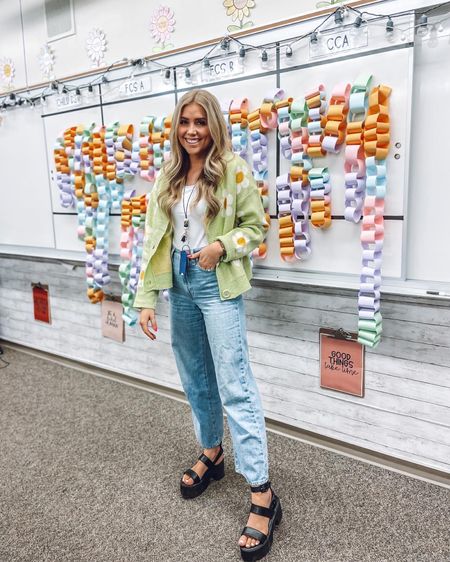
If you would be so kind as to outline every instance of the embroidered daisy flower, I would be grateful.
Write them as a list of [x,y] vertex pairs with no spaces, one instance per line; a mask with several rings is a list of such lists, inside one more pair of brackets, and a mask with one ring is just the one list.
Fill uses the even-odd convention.
[[233,213],[233,195],[229,193],[227,193],[224,198],[223,203],[222,212],[222,216],[231,216]]
[[247,189],[250,184],[249,180],[244,169],[238,167],[236,171],[236,181],[237,193],[239,194],[242,188]]
[[39,61],[39,66],[41,71],[46,78],[51,78],[53,73],[54,61],[54,56],[53,52],[51,48],[48,44],[41,47],[38,59]]
[[15,72],[15,66],[11,58],[4,58],[0,60],[0,77],[3,83],[7,86],[11,86],[14,78]]
[[104,62],[104,54],[106,50],[106,37],[103,31],[98,28],[93,28],[88,34],[86,41],[86,48],[88,56],[97,67],[101,66]]
[[249,239],[242,231],[238,231],[232,236],[232,240],[236,248],[238,253],[243,254],[247,253],[246,252],[247,245],[249,241]]
[[223,6],[227,8],[226,16],[231,16],[233,21],[239,20],[241,23],[244,17],[250,17],[250,9],[254,8],[255,4],[254,0],[223,0]]
[[153,14],[150,25],[150,30],[155,41],[161,44],[161,50],[170,45],[165,45],[165,44],[175,29],[175,16],[173,10],[166,6],[159,6]]

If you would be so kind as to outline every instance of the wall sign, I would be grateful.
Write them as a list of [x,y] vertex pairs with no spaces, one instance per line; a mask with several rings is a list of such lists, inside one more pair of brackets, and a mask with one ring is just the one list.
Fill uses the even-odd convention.
[[238,56],[227,56],[229,57],[215,59],[211,60],[209,68],[202,68],[201,74],[203,82],[209,82],[242,74],[244,69],[242,65],[238,61]]
[[357,342],[357,333],[350,334],[341,330],[334,330],[321,328],[319,332],[320,350],[320,387],[335,390],[361,397],[364,395],[364,346]]
[[309,58],[314,59],[326,57],[330,57],[341,54],[343,52],[357,50],[368,45],[368,29],[365,27],[356,29],[348,29],[337,32],[335,31],[330,33],[322,32],[318,37],[317,43],[310,43],[309,48]]
[[112,339],[121,343],[123,343],[125,339],[124,324],[122,317],[123,308],[121,302],[117,302],[112,300],[108,300],[104,299],[101,304],[102,308],[102,336]]
[[49,301],[49,296],[48,285],[42,285],[39,283],[32,283],[32,289],[34,312],[34,318],[35,320],[50,324],[51,323]]
[[81,96],[74,93],[70,93],[66,94],[62,94],[55,97],[56,104],[58,109],[61,109],[73,106],[77,106],[81,104],[82,100]]
[[119,89],[121,95],[125,96],[129,96],[138,95],[142,93],[151,92],[152,89],[151,84],[151,80],[150,76],[144,76],[142,77],[134,78],[126,81],[122,83]]

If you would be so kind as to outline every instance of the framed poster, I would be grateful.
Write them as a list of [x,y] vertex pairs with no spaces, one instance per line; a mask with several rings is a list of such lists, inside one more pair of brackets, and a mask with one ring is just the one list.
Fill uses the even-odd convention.
[[43,285],[40,283],[32,283],[33,309],[34,307],[34,319],[38,321],[46,323],[51,324],[51,320],[49,302],[49,292],[48,285]]
[[364,346],[357,342],[357,333],[349,333],[342,330],[336,330],[321,328],[319,332],[320,352],[320,387],[342,392],[363,398],[364,392]]

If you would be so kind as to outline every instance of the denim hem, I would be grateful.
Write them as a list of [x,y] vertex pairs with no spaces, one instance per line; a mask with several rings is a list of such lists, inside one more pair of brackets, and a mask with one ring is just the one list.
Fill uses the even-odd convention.
[[204,449],[211,449],[217,447],[222,443],[222,439],[218,441],[213,445],[206,445],[200,444],[200,446]]

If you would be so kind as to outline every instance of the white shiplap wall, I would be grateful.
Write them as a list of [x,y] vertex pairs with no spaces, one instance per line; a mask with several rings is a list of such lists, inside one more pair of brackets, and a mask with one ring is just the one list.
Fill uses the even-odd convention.
[[[366,352],[366,374],[365,397],[359,398],[323,389],[319,387],[318,332],[321,326],[354,330],[356,325],[355,292],[305,287],[289,288],[263,286],[260,282],[246,297],[247,324],[252,366],[262,394],[265,414],[269,418],[348,443],[450,473],[450,307],[439,300],[383,296],[384,336],[378,349]],[[182,390],[171,351],[166,302],[161,302],[158,311],[158,340],[153,343],[140,334],[139,328],[127,328],[126,343],[120,344],[101,337],[99,306],[91,305],[85,297],[84,268],[73,269],[60,263],[0,257],[0,338],[135,376],[175,389]],[[39,282],[50,285],[52,324],[48,326],[33,320],[30,282]],[[115,274],[112,291],[119,295],[119,283]]]

